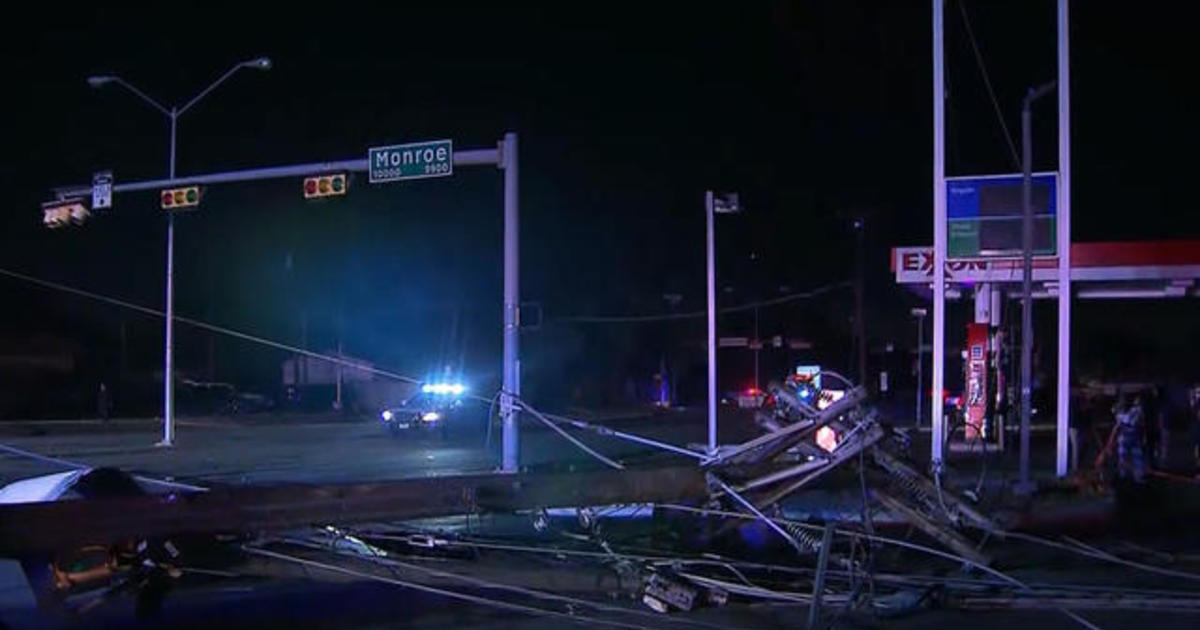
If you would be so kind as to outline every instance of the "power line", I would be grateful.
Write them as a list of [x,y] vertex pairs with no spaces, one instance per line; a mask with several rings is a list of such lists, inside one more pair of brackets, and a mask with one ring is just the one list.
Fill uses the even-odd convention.
[[[347,360],[340,357],[322,354],[236,330],[181,316],[174,316],[175,321],[220,334],[321,360],[407,383],[420,384],[422,380]],[[561,416],[541,413],[519,397],[513,396],[513,406],[524,409],[540,421],[549,425],[575,446],[606,464],[617,469],[624,468],[621,464],[606,457],[565,433],[555,423],[569,424],[577,428],[585,428],[611,436],[695,456],[695,454],[680,448],[603,427],[599,427]],[[68,293],[157,317],[166,317],[164,312],[143,305],[46,280],[0,267],[0,274],[43,287]],[[494,403],[493,399],[468,393],[464,398],[488,404]],[[769,302],[798,298],[799,294],[778,299]],[[827,290],[828,286],[817,291]]]
[[[175,315],[174,320],[194,327],[316,359],[400,381],[419,385],[422,380],[334,356],[323,354],[251,334],[186,317]],[[167,317],[164,312],[150,307],[27,275],[16,271],[0,268],[0,274],[43,287],[64,292],[139,312],[148,315],[163,318]]]
[[247,545],[241,548],[247,553],[354,577],[360,579],[371,580],[402,587],[482,606],[487,606],[520,613],[550,617],[571,623],[603,625],[615,627],[647,630],[647,626],[631,624],[619,621],[563,612],[465,593],[375,574],[327,563]]
[[[554,318],[549,323],[635,323],[665,321],[700,318],[706,317],[707,311],[702,310],[682,313],[674,313],[650,315],[615,316],[577,316]],[[754,309],[778,305],[794,301],[813,298],[851,285],[850,281],[845,281],[827,285],[805,292],[795,293],[771,299],[718,309],[718,314],[725,314],[749,311]]]
[[964,0],[960,0],[958,4],[960,11],[973,52],[978,67],[984,82],[986,89],[1005,139],[1009,147],[1014,168],[1019,171],[1021,163],[1013,137],[1009,130],[997,99],[979,47],[969,20]]

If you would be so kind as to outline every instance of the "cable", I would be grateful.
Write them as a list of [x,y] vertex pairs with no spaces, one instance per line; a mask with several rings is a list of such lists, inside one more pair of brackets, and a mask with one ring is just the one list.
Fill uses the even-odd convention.
[[[878,535],[838,529],[834,529],[833,533],[845,536],[861,536],[877,541],[915,550],[974,567],[996,577],[1025,591],[1033,590],[1023,582],[1004,573],[968,558],[914,543]],[[696,508],[674,504],[660,504],[655,505],[666,508],[747,520],[757,520],[757,517],[741,513],[710,509]],[[1090,630],[1100,630],[1100,628],[1074,612],[1064,609],[1057,609],[1072,619]],[[823,531],[824,527],[784,519],[767,519],[777,523],[791,522],[800,527]]]
[[[194,327],[302,355],[308,357],[404,382],[419,384],[421,380],[385,370],[346,360],[340,357],[318,353],[309,350],[187,317],[175,315],[174,320]],[[0,274],[35,284],[43,287],[61,291],[161,318],[166,318],[165,312],[142,305],[38,278],[6,269],[0,267]]]
[[[91,470],[95,467],[82,463],[44,455],[4,444],[0,444],[0,450],[11,454],[58,465],[73,469],[86,469]],[[138,475],[133,475],[135,480],[154,485],[158,485],[196,492],[207,492],[208,488],[179,482]]]
[[[707,311],[691,311],[693,312],[650,315],[616,316],[571,316],[552,319],[548,323],[633,323],[666,321],[707,317]],[[726,314],[747,311],[768,306],[773,306],[797,300],[813,298],[836,289],[852,285],[849,281],[845,281],[820,287],[807,292],[795,293],[776,298],[719,309],[717,314]]]
[[1008,128],[1000,106],[996,97],[979,47],[973,32],[966,8],[966,0],[960,0],[958,4],[970,43],[987,92],[1009,148],[1015,170],[1021,170],[1021,162],[1011,133]]
[[[450,571],[444,571],[405,562],[381,554],[383,551],[367,545],[372,557],[365,558],[360,554],[353,551],[301,540],[285,539],[287,543],[366,561],[387,568],[394,576],[396,567],[420,572],[437,577],[461,581],[478,587],[509,591],[535,598],[588,607],[603,611],[646,617],[660,621],[664,619],[661,615],[637,609],[625,608],[525,587],[478,578]],[[668,617],[668,621],[724,630],[726,626],[719,626]],[[343,533],[335,539],[350,539],[351,537]]]
[[564,416],[553,414],[543,414],[550,419],[562,423],[569,424],[574,427],[593,431],[601,435],[618,438],[653,447],[700,460],[706,459],[707,455],[702,453],[655,440],[620,431],[601,425],[597,425]]
[[[647,562],[657,566],[693,565],[722,567],[734,571],[735,566],[762,571],[809,575],[814,569],[774,564],[767,564],[736,559],[725,559],[718,555],[707,553],[700,557],[649,555],[620,552],[609,553],[532,545],[507,544],[472,539],[468,540],[446,540],[445,545],[449,547],[465,547],[508,552],[581,557],[602,560],[614,557]],[[990,588],[1011,583],[994,579],[876,573],[871,576],[874,581],[903,585],[935,583],[974,588]],[[1071,592],[1075,591],[1182,597],[1196,595],[1190,591],[1147,589],[1081,584],[1066,584],[1035,582],[1026,584],[1032,589]],[[408,536],[368,531],[354,531],[357,537],[394,541],[408,542]],[[716,511],[665,504],[655,504],[661,508],[710,513]],[[830,568],[827,575],[842,578],[848,576],[849,572]],[[747,585],[754,586],[740,571],[735,573]]]
[[462,581],[477,586],[511,591],[539,599],[543,599],[588,607],[601,611],[638,616],[654,619],[656,623],[665,621],[709,628],[729,628],[725,626],[719,626],[672,617],[640,610],[608,605],[601,603],[513,585],[501,583],[452,572],[433,569],[394,560],[379,560],[407,569],[419,571],[433,576]]
[[547,616],[580,623],[587,623],[639,630],[653,630],[646,627],[615,621],[585,617],[482,597],[393,578],[386,577],[317,561],[249,546],[242,546],[243,551],[250,554],[293,563],[303,566],[321,569],[331,572],[408,588],[475,604],[530,614]]
[[[404,382],[418,384],[423,381],[416,378],[346,360],[340,357],[322,354],[236,330],[181,316],[174,316],[174,320],[198,328],[316,359]],[[38,278],[0,267],[0,275],[4,275],[47,288],[61,291],[154,316],[166,318],[164,312],[142,305]],[[653,445],[685,454],[701,457],[693,452],[604,428],[600,433]],[[514,397],[513,404],[524,408],[544,422],[549,416],[582,428],[594,428],[583,423],[564,418],[542,414],[520,399]],[[621,465],[595,451],[551,425],[561,435],[585,451],[614,468],[621,469]],[[497,399],[468,394],[463,398],[493,405]],[[490,411],[489,407],[488,437],[490,441]]]
[[569,434],[555,423],[550,420],[544,415],[520,399],[516,399],[517,404],[554,431],[577,447],[600,461],[613,468],[619,470],[624,470],[624,466],[602,455]]
[[1107,553],[1092,551],[1076,546],[1061,543],[1035,536],[1019,532],[1005,532],[1001,536],[1015,538],[1049,547],[1069,551],[1087,557],[1129,567],[1156,574],[1190,580],[1200,581],[1200,574],[1174,570],[1123,559]]

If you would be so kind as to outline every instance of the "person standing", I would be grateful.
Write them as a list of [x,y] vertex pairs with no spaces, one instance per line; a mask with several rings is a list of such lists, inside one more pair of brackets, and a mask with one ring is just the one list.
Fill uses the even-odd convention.
[[112,400],[111,395],[105,383],[101,381],[97,395],[97,415],[103,423],[107,423],[110,417],[112,409]]
[[1126,403],[1123,398],[1114,411],[1116,422],[1114,429],[1117,433],[1118,476],[1125,479],[1131,479],[1136,483],[1143,483],[1145,475],[1145,460],[1143,446],[1143,413],[1140,395],[1135,394],[1132,403]]

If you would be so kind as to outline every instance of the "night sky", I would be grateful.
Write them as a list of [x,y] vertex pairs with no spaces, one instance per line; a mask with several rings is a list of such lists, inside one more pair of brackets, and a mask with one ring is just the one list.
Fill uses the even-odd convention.
[[[238,61],[265,55],[275,60],[271,72],[242,71],[179,120],[179,175],[365,156],[368,146],[450,137],[458,148],[492,147],[506,130],[521,134],[522,299],[542,304],[543,330],[525,334],[526,379],[559,389],[562,373],[593,379],[615,366],[639,375],[660,349],[695,347],[703,324],[606,329],[561,323],[571,316],[665,313],[664,293],[682,294],[681,312],[703,308],[703,190],[739,190],[748,212],[718,219],[721,301],[729,306],[845,281],[853,276],[852,216],[866,215],[868,311],[872,343],[909,335],[908,306],[916,303],[888,275],[888,247],[931,243],[930,15],[928,2],[640,3],[457,4],[440,10],[412,2],[388,8],[342,3],[316,11],[185,2],[124,8],[85,7],[7,22],[0,45],[8,62],[4,108],[2,267],[155,307],[163,303],[164,220],[155,194],[119,194],[112,211],[77,229],[43,229],[38,205],[58,185],[86,183],[95,169],[111,168],[120,182],[166,176],[168,120],[120,88],[90,89],[86,76],[115,73],[167,105],[184,102]],[[412,375],[451,362],[483,384],[498,372],[501,260],[501,173],[491,167],[471,167],[444,179],[373,186],[358,174],[347,197],[317,204],[302,201],[299,179],[209,187],[201,210],[177,221],[177,312],[322,351],[343,340],[347,351]],[[1135,12],[1128,3],[1074,2],[1073,8],[1074,240],[1197,237],[1200,225],[1191,186],[1196,128],[1185,97],[1195,72],[1189,25],[1169,7]],[[1010,132],[1019,144],[1019,101],[1027,88],[1055,78],[1054,2],[975,2],[964,5]],[[7,340],[48,333],[104,348],[124,320],[132,338],[133,370],[154,370],[162,327],[156,320],[0,278],[0,335]],[[1016,172],[975,60],[958,1],[947,6],[949,175]],[[830,339],[818,353],[845,362],[850,293],[841,290],[820,306],[796,305],[763,312],[764,332]],[[214,377],[261,384],[277,382],[279,355],[222,339]],[[1054,169],[1055,107],[1052,95],[1035,108],[1037,168]],[[201,374],[208,359],[207,335],[181,328],[180,368]],[[648,343],[654,350],[618,356],[615,348]],[[742,333],[750,320],[739,315],[721,324]]]

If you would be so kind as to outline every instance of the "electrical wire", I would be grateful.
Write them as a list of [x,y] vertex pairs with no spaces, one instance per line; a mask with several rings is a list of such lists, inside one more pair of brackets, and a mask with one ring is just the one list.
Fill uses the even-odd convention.
[[996,96],[980,49],[974,34],[966,9],[966,0],[960,0],[958,4],[968,38],[972,48],[976,62],[982,77],[986,90],[1003,133],[1004,138],[1008,146],[1015,170],[1021,170],[1021,163],[1015,143],[1006,122]]
[[[340,357],[323,354],[233,329],[220,326],[187,317],[174,315],[174,321],[212,332],[222,334],[243,340],[328,362],[333,364],[408,383],[419,384],[422,380],[347,360]],[[0,274],[40,286],[64,292],[165,319],[166,314],[162,311],[131,302],[31,276],[0,267]]]
[[[416,378],[346,360],[337,356],[327,355],[229,328],[182,316],[174,316],[174,320],[194,327],[270,347],[404,382],[418,384],[422,381]],[[165,312],[131,302],[31,276],[0,267],[0,275],[5,275],[43,287],[61,291],[156,317],[165,318]],[[548,421],[545,416],[520,399],[515,399],[513,404],[518,404],[550,426],[578,447],[612,467],[619,469],[624,467],[579,442]],[[497,397],[487,398],[468,394],[466,398],[494,405]]]
[[[332,553],[336,555],[359,559],[387,568],[395,575],[395,567],[424,573],[436,577],[458,581],[484,588],[508,591],[535,598],[591,608],[596,610],[651,618],[658,622],[664,619],[660,614],[652,613],[638,609],[625,608],[592,601],[485,579],[450,571],[444,571],[401,561],[381,554],[372,547],[368,546],[372,556],[366,557],[352,550],[340,549],[305,541],[287,539],[288,543]],[[667,617],[666,621],[716,629],[725,630],[729,627]],[[343,540],[349,536],[342,535]]]
[[501,583],[452,572],[437,570],[409,563],[391,560],[390,563],[402,568],[423,572],[432,576],[461,581],[477,586],[509,591],[536,598],[560,602],[592,608],[599,611],[612,612],[654,619],[656,623],[664,621],[709,628],[731,628],[727,626],[718,626],[706,623],[670,617],[665,617],[658,613],[652,613],[640,610],[608,605],[601,603],[513,585]]
[[[968,558],[922,545],[879,535],[839,529],[833,529],[834,534],[851,537],[862,536],[880,542],[919,551],[977,568],[1025,591],[1032,591],[1030,587],[1021,581],[986,565]],[[759,520],[754,516],[735,512],[670,504],[658,503],[659,507],[746,520]],[[1100,630],[1100,628],[1086,619],[1071,611],[1064,609],[1057,609],[1070,618],[1090,630]],[[785,519],[768,519],[778,524],[788,524],[812,530],[824,530],[824,527]]]
[[[601,560],[617,558],[648,562],[657,566],[712,566],[727,568],[748,585],[754,585],[735,567],[808,576],[814,572],[811,568],[761,563],[722,557],[716,554],[707,553],[702,557],[674,556],[637,554],[617,551],[610,553],[530,545],[505,544],[475,539],[467,540],[447,539],[444,544],[448,547],[475,548],[496,551],[562,556],[573,556]],[[1116,593],[1152,596],[1185,597],[1197,595],[1190,591],[1134,588],[1084,584],[1032,582],[1027,584],[1031,589],[1040,590],[1075,592]],[[934,583],[973,588],[991,588],[1012,584],[1007,581],[995,579],[874,573],[873,580],[897,585]],[[409,536],[358,530],[355,535],[362,538],[407,542]],[[827,575],[848,579],[851,572],[830,568]],[[673,506],[666,504],[655,504],[662,508],[686,508],[689,506]],[[693,508],[687,511],[711,513],[716,511]]]
[[518,399],[517,402],[519,406],[527,411],[537,419],[556,432],[562,437],[570,442],[577,447],[598,460],[615,469],[623,471],[625,467],[621,464],[597,452],[569,434],[555,423],[550,420],[544,415],[522,400]]
[[1164,568],[1124,559],[1103,552],[1090,550],[1074,545],[1066,544],[1019,532],[1004,532],[1001,536],[1030,542],[1052,548],[1068,551],[1090,558],[1128,567],[1151,573],[1195,581],[1200,581],[1200,574],[1192,573]]
[[[552,319],[547,323],[636,323],[666,321],[701,318],[707,316],[707,310],[682,313],[673,313],[650,315],[612,316],[577,316],[561,317]],[[819,296],[837,289],[850,286],[851,282],[845,281],[819,287],[807,292],[800,292],[766,300],[718,309],[718,314],[725,314],[748,311],[758,308],[773,306],[803,299],[808,299]]]
[[[0,450],[11,454],[61,466],[73,469],[94,469],[95,467],[82,463],[45,455],[4,444],[0,444]],[[133,475],[134,479],[152,485],[157,485],[195,492],[207,492],[208,488],[190,484],[140,475]]]
[[245,545],[241,548],[249,554],[297,564],[303,566],[407,588],[474,604],[529,614],[546,616],[579,623],[586,623],[638,630],[654,630],[645,626],[635,625],[623,622],[587,617],[493,599],[383,576],[326,563]]
[[[175,315],[174,320],[197,328],[297,354],[399,381],[414,384],[422,383],[421,379],[347,360],[339,356],[327,355],[237,330],[182,316]],[[40,286],[72,294],[156,317],[165,318],[165,312],[124,300],[50,281],[0,267],[0,274]],[[630,440],[697,457],[703,457],[691,451],[613,430],[592,425],[564,417],[541,413],[514,395],[512,404],[524,408],[540,420],[553,419],[571,424],[577,427],[593,429],[603,434]],[[592,456],[617,469],[623,468],[620,464],[602,455],[552,425],[551,426],[562,436]],[[469,394],[465,395],[465,399],[489,404],[488,438],[490,444],[491,412],[500,393],[492,398]]]

